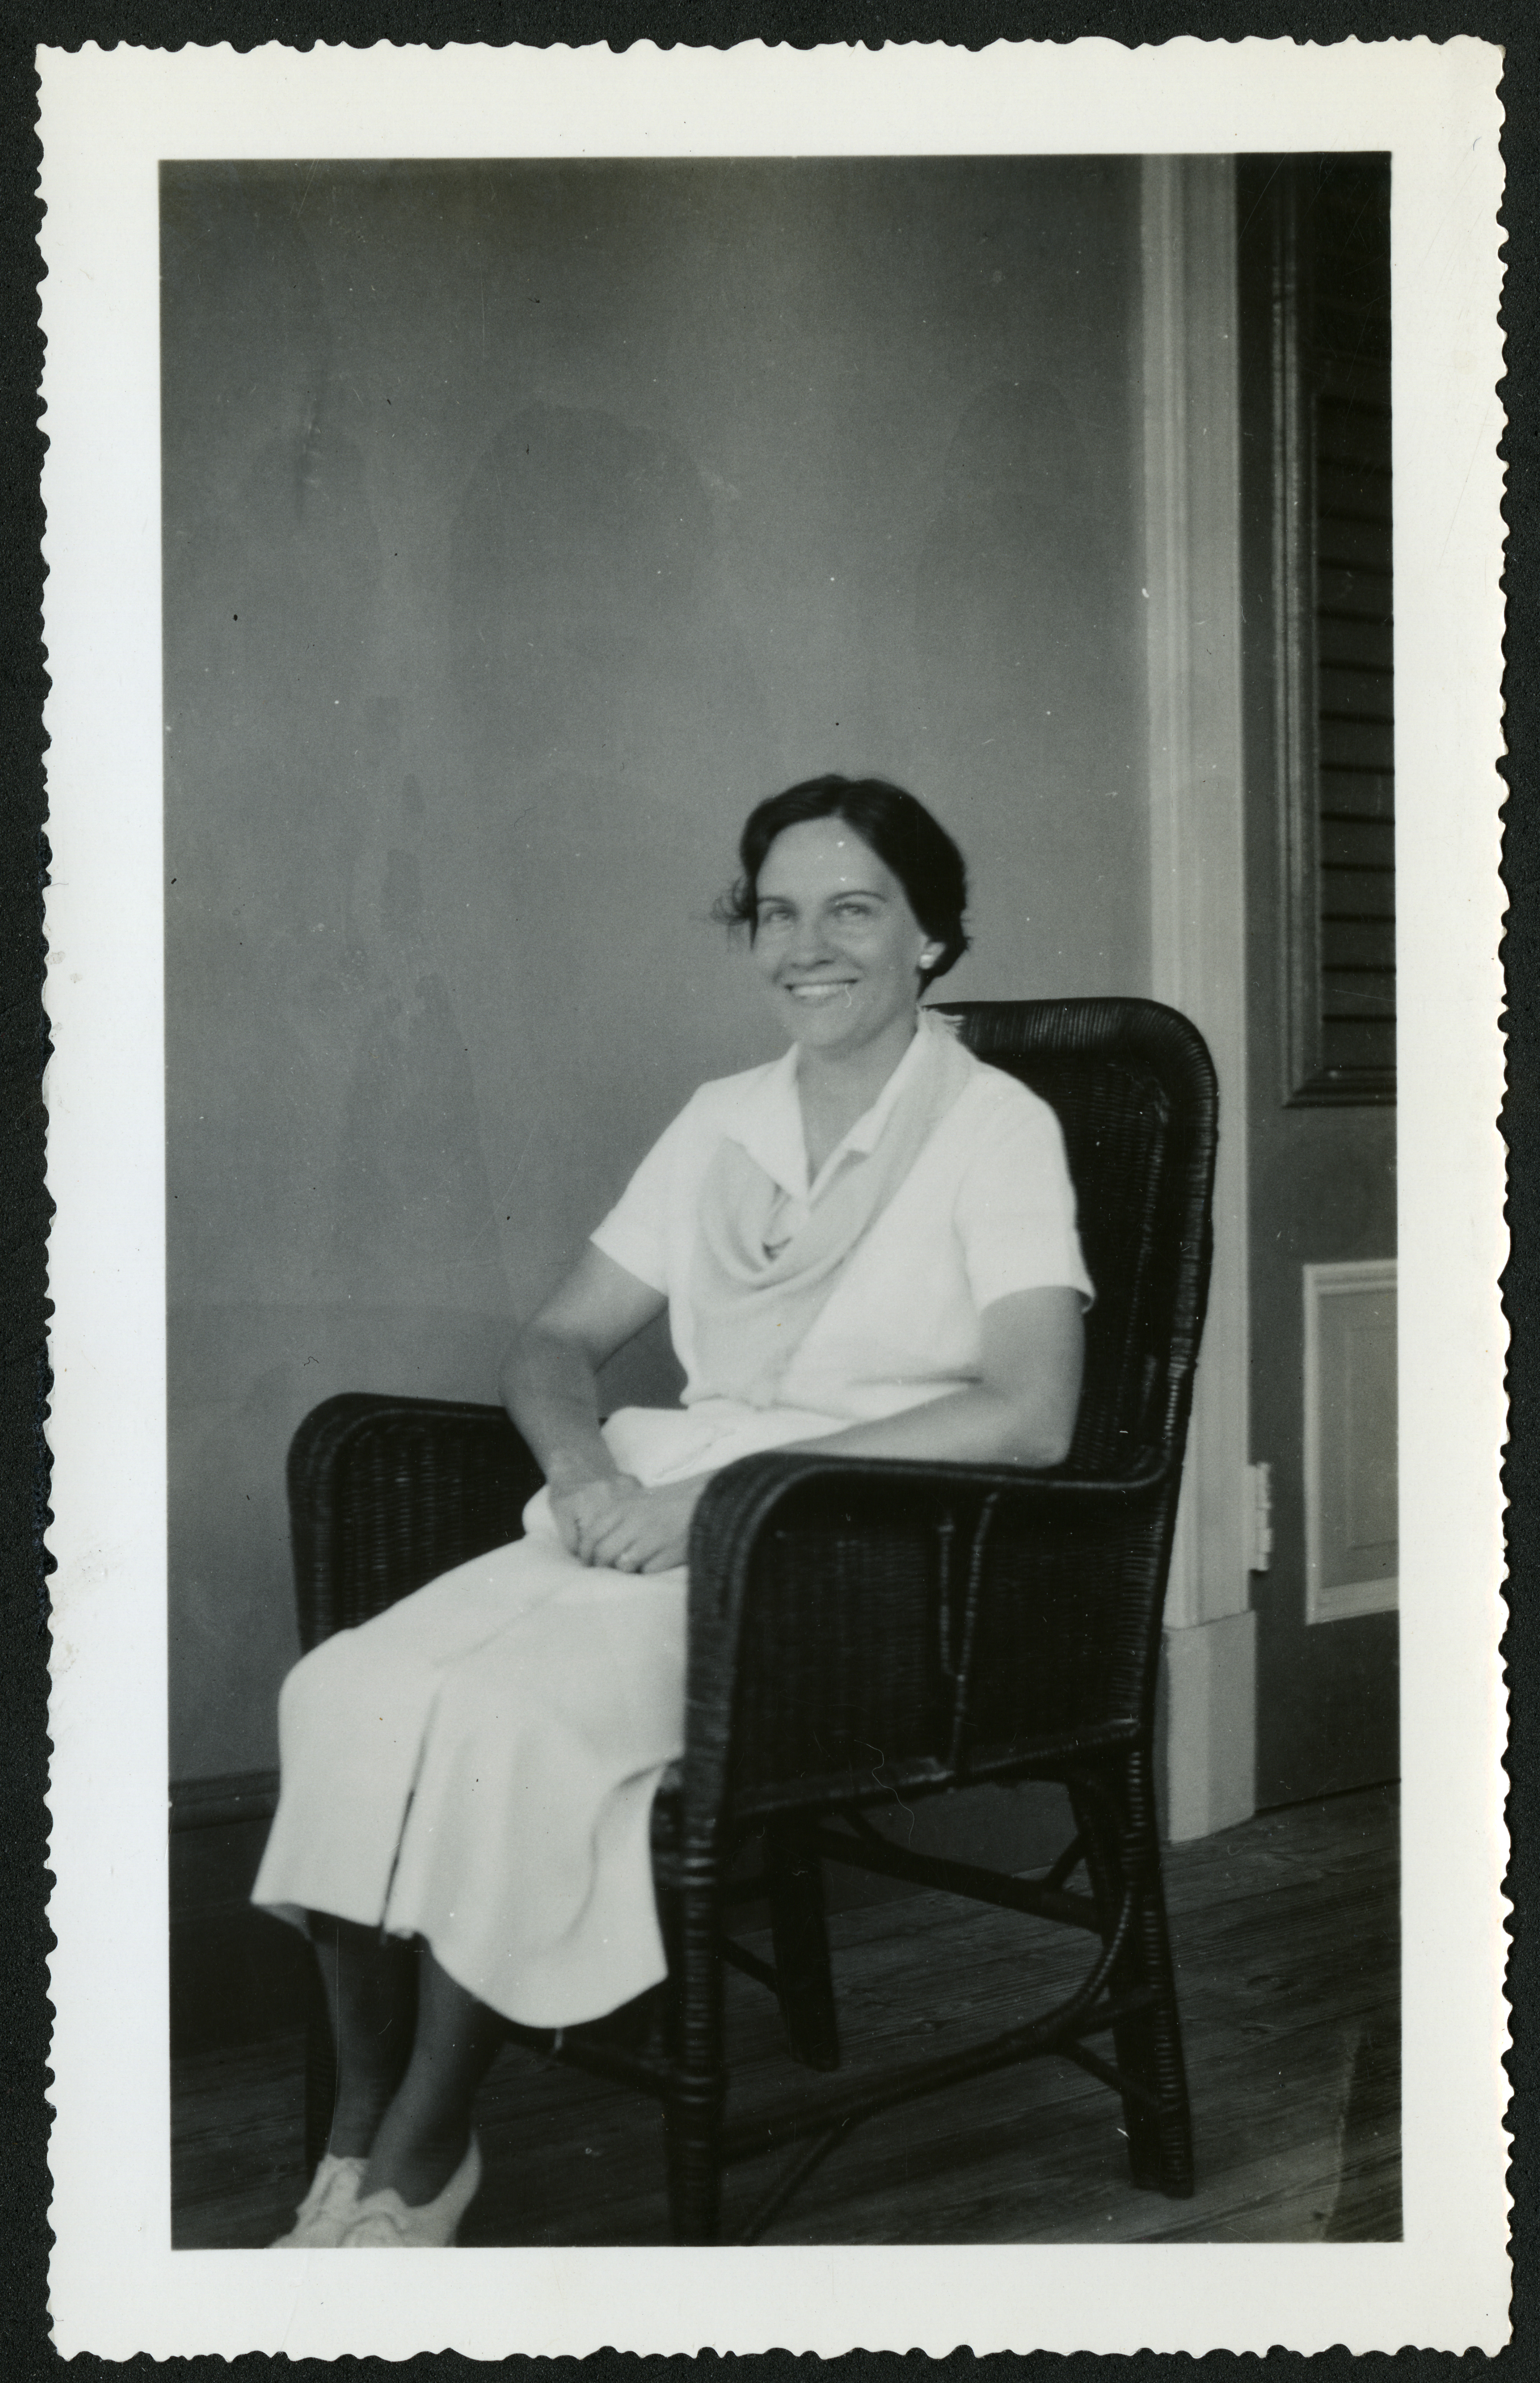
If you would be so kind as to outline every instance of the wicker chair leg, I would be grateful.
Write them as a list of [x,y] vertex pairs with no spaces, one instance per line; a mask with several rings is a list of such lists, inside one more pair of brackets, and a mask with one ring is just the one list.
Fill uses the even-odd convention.
[[1100,1797],[1071,1786],[1071,1798],[1097,1903],[1111,1928],[1126,1881],[1131,1878],[1137,1897],[1125,1951],[1110,1982],[1114,1994],[1153,1989],[1155,2000],[1150,2008],[1118,2024],[1114,2031],[1115,2062],[1132,2090],[1122,2096],[1131,2178],[1137,2188],[1189,2198],[1195,2190],[1190,2118],[1153,1821],[1152,1800],[1137,1774],[1127,1779],[1124,1827],[1115,1830]]
[[795,1834],[771,1826],[765,1833],[764,1858],[781,2009],[789,2049],[795,2059],[815,2070],[832,2071],[840,2066],[840,2047],[825,1919],[821,1862],[798,1843]]
[[[1140,2164],[1134,2181],[1175,2198],[1191,2197],[1195,2188],[1191,2121],[1163,1896],[1157,1873],[1152,1886],[1141,1890],[1134,1925],[1143,1945],[1140,1967],[1144,1980],[1156,1987],[1157,1999],[1150,2010],[1115,2033],[1119,2067],[1155,2097],[1156,2110],[1141,2109]],[[1130,2123],[1130,2152],[1135,2138]]]
[[721,2133],[726,2085],[722,2036],[721,1971],[717,1949],[721,1901],[714,1878],[661,1895],[659,1904],[671,1974],[668,2021],[671,2081],[663,2107],[671,2240],[681,2244],[709,2245],[719,2241],[721,2207]]
[[719,2242],[721,2217],[721,2097],[705,2094],[696,2099],[681,2087],[670,2097],[665,2113],[669,2198],[671,2239],[681,2245],[710,2246]]
[[[1137,1942],[1137,1972],[1140,1982],[1153,1990],[1155,1999],[1148,2014],[1129,2024],[1128,2068],[1154,2097],[1155,2185],[1170,2197],[1189,2197],[1195,2190],[1191,2121],[1161,1867],[1154,1800],[1145,1756],[1139,1751],[1130,1759],[1127,1781],[1128,1829],[1124,1858],[1138,1889],[1134,1930]],[[1125,2058],[1121,2043],[1117,2049],[1120,2066]]]

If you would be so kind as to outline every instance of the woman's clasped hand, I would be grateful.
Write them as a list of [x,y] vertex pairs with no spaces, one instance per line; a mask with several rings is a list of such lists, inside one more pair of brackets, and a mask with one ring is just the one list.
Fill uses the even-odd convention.
[[585,1565],[647,1574],[668,1571],[684,1562],[691,1521],[705,1478],[647,1488],[630,1474],[621,1473],[550,1491],[552,1514],[566,1551]]

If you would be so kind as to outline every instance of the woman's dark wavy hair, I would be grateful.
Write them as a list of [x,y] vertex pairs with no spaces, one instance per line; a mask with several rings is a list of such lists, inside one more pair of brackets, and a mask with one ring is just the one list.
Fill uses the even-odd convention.
[[965,919],[967,895],[966,865],[957,845],[918,798],[895,784],[876,778],[850,779],[833,773],[803,782],[759,803],[748,816],[738,845],[742,874],[716,906],[718,917],[731,927],[757,928],[758,875],[772,844],[790,826],[825,819],[839,819],[854,830],[901,882],[916,919],[930,939],[942,945],[941,956],[921,978],[924,988],[949,970],[969,945]]

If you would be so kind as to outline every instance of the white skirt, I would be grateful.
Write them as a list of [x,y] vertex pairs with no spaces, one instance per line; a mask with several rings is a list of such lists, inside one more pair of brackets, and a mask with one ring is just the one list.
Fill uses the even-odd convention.
[[[252,1899],[303,1928],[312,1909],[426,1942],[442,1968],[466,1990],[511,2019],[535,2027],[572,2026],[604,2015],[659,1982],[667,1971],[650,1875],[650,1809],[661,1773],[683,1748],[687,1588],[684,1567],[645,1577],[582,1565],[561,1547],[543,1489],[524,1512],[526,1537],[447,1574],[364,1625],[325,1640],[288,1675],[278,1703],[282,1793]],[[831,1417],[714,1401],[687,1411],[622,1410],[604,1428],[617,1463],[650,1486],[715,1469],[749,1451],[839,1429]]]

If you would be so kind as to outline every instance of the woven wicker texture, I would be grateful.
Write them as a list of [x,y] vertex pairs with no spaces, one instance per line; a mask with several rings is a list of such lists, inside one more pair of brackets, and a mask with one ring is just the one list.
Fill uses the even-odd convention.
[[298,1430],[289,1454],[288,1487],[301,1641],[306,1650],[339,1629],[355,1626],[454,1566],[520,1536],[522,1510],[543,1482],[539,1467],[502,1410],[472,1404],[345,1393],[315,1408]]

